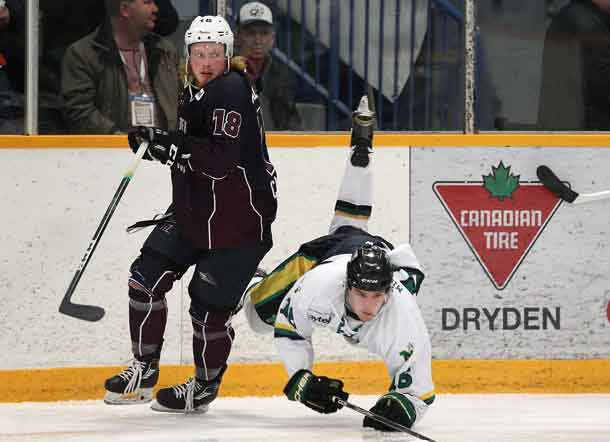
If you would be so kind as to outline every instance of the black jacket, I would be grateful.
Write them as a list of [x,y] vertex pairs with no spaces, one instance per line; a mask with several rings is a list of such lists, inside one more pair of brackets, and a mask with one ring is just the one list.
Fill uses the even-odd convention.
[[294,74],[289,68],[278,61],[276,62],[269,56],[266,61],[261,74],[256,81],[257,89],[260,95],[261,105],[265,119],[265,126],[266,130],[277,131],[283,130],[294,131],[303,131],[303,122],[296,107],[295,100],[296,79]]
[[610,15],[597,7],[589,0],[574,0],[561,10],[551,22],[546,34],[544,46],[542,80],[539,107],[539,129],[544,130],[610,130]]
[[7,0],[6,5],[10,14],[10,21],[7,27],[0,31],[0,51],[4,56],[7,62],[5,69],[8,78],[14,90],[23,93],[24,89],[25,67],[25,42],[26,38],[25,27],[25,0]]

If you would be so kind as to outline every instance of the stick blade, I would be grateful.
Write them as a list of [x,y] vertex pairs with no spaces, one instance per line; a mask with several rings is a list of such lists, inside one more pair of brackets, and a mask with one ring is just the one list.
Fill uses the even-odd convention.
[[104,309],[98,306],[78,304],[73,303],[69,302],[70,303],[62,303],[59,308],[59,312],[68,316],[87,321],[92,322],[96,322],[100,320],[104,317],[105,313]]
[[541,183],[550,191],[563,200],[572,203],[575,201],[579,194],[571,189],[557,177],[549,167],[545,165],[540,165],[536,171],[537,175]]

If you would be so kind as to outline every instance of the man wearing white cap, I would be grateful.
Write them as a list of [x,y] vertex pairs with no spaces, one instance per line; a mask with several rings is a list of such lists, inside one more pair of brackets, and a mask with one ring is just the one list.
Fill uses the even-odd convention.
[[295,106],[294,97],[295,81],[293,73],[279,63],[272,63],[270,52],[275,42],[275,33],[273,27],[273,15],[268,6],[259,2],[248,2],[241,7],[238,18],[238,27],[236,35],[237,54],[247,59],[249,72],[251,79],[256,85],[261,101],[266,130],[303,130],[302,121]]

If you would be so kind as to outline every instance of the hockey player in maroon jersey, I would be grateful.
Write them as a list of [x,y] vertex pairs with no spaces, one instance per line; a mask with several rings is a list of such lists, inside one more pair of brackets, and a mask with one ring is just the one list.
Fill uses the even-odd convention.
[[124,371],[106,381],[106,403],[115,404],[149,402],[159,374],[159,361],[167,317],[167,306],[165,295],[190,266],[196,266],[189,288],[193,336],[194,376],[181,385],[160,389],[152,406],[154,410],[172,412],[205,412],[218,391],[234,337],[230,322],[243,292],[272,243],[271,226],[276,214],[276,172],[269,159],[258,98],[241,68],[232,69],[233,35],[229,26],[222,17],[205,16],[194,19],[185,35],[189,80],[179,101],[177,130],[168,133],[159,129],[139,127],[129,133],[130,146],[135,151],[143,140],[150,143],[144,159],[156,160],[171,167],[173,201],[165,216],[158,223],[143,245],[140,256],[132,264],[129,282],[129,323],[134,360]]

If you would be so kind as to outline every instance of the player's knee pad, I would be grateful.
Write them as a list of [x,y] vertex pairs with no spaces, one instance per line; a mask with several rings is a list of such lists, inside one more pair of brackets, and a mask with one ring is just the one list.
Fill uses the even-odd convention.
[[168,259],[156,254],[151,254],[144,251],[133,263],[130,269],[131,273],[129,280],[130,293],[130,297],[139,301],[144,300],[149,301],[151,297],[155,300],[163,300],[166,294],[172,287],[174,282],[181,276],[177,270],[175,265]]

